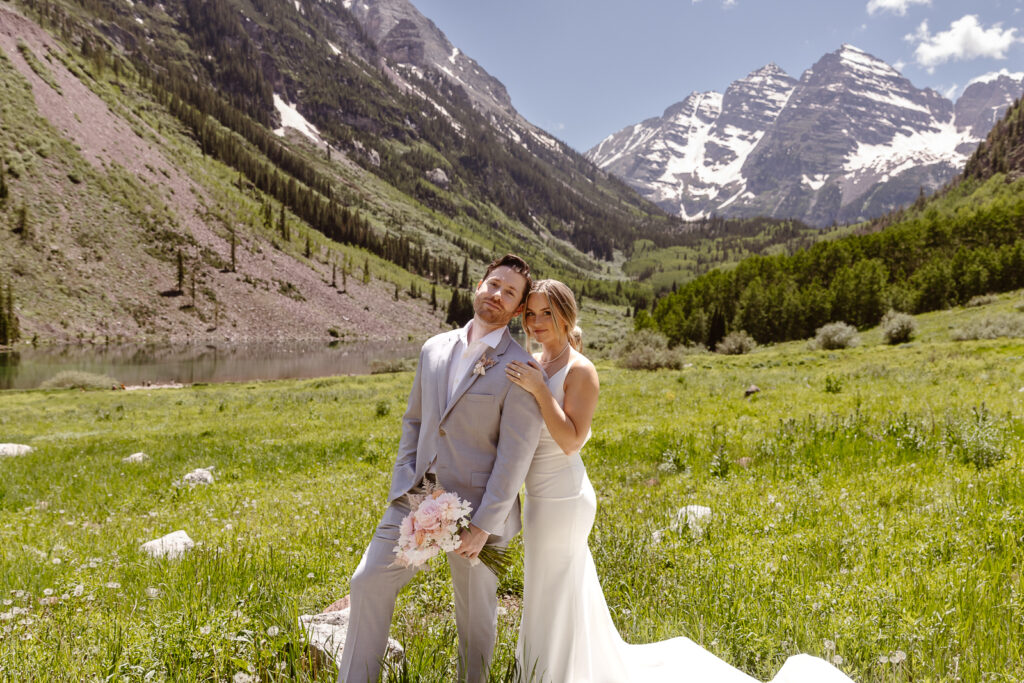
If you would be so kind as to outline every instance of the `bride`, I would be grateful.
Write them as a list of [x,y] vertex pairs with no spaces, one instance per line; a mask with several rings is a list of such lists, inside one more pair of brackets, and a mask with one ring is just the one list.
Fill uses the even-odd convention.
[[[587,441],[600,390],[595,366],[580,352],[582,335],[577,323],[577,306],[569,286],[554,280],[536,281],[527,299],[523,322],[527,335],[543,347],[529,365],[513,361],[506,369],[509,379],[531,393],[538,402],[544,422],[535,455],[526,479],[523,534],[525,559],[524,601],[516,654],[523,681],[551,683],[643,683],[687,680],[697,683],[758,683],[684,636],[645,645],[629,645],[620,638],[609,612],[587,542],[595,518],[596,498],[579,452]],[[772,683],[850,683],[850,679],[826,661],[803,654],[788,659]]]

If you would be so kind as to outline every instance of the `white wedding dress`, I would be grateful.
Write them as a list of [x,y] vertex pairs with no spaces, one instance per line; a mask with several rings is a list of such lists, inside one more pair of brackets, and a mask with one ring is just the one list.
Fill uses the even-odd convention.
[[[524,512],[524,601],[516,654],[523,683],[759,683],[685,637],[641,645],[629,645],[621,639],[610,615],[587,542],[596,514],[596,496],[578,451],[566,457],[552,437],[544,425],[527,479]],[[771,683],[852,683],[850,679],[826,661],[803,654],[788,659]],[[574,352],[568,364],[548,380],[548,386],[560,406],[564,401],[564,379],[577,356]]]

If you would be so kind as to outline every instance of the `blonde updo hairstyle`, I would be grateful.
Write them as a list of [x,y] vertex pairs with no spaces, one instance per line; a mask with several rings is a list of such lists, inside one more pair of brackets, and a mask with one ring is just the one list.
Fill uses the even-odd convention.
[[[551,279],[542,279],[534,282],[529,294],[542,294],[546,297],[549,308],[563,331],[568,337],[569,344],[577,351],[582,351],[582,329],[577,325],[578,313],[578,307],[572,291],[568,286],[559,281]],[[529,330],[524,326],[527,336],[531,338]]]

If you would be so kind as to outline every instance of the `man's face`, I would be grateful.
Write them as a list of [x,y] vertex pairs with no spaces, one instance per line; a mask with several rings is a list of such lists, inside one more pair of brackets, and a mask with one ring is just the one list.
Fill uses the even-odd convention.
[[479,320],[493,329],[505,326],[520,312],[522,297],[526,284],[526,277],[506,266],[498,266],[477,287],[474,300],[474,312]]

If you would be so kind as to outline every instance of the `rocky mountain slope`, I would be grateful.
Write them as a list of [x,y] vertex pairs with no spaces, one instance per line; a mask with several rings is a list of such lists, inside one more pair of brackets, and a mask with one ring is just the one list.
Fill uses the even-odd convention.
[[724,93],[694,93],[659,116],[619,131],[589,151],[586,156],[669,211],[689,219],[711,215],[740,216],[764,215],[799,219],[817,226],[870,219],[915,199],[922,189],[932,191],[954,177],[989,129],[1024,88],[1024,75],[1003,74],[971,84],[955,104],[930,89],[919,89],[888,64],[852,46],[846,45],[823,57],[797,80],[771,64],[732,84]]
[[[402,38],[433,25],[377,4],[377,14],[351,13],[343,3],[282,0],[172,0],[154,4],[99,0],[82,5],[61,0],[25,0],[0,6],[0,73],[5,87],[0,118],[0,281],[10,284],[23,338],[58,341],[113,338],[373,338],[422,336],[443,326],[447,299],[473,279],[496,253],[513,250],[528,257],[540,273],[578,282],[615,276],[613,254],[644,234],[665,234],[679,223],[620,182],[517,117],[502,87],[434,31],[433,38],[456,69],[479,72],[479,82],[456,83],[426,58],[436,54]],[[370,34],[389,25],[378,41]]]

